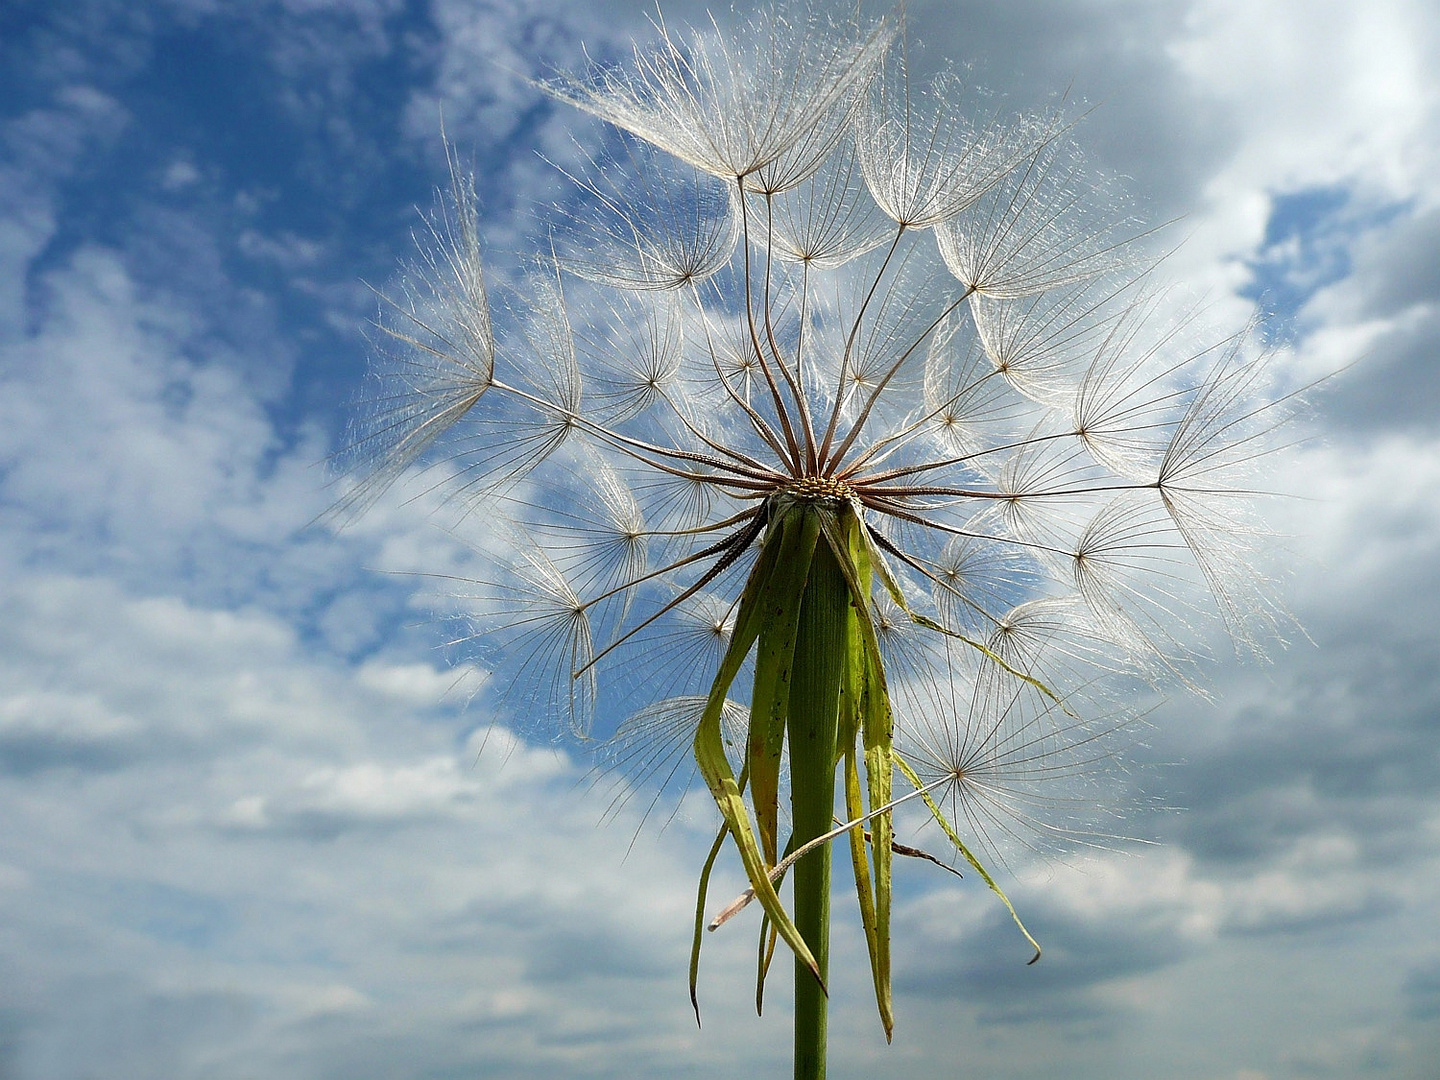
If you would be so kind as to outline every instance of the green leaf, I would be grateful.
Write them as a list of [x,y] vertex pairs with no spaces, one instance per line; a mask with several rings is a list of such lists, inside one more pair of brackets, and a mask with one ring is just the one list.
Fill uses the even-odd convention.
[[778,860],[778,809],[779,783],[799,611],[819,527],[811,512],[781,512],[779,527],[781,531],[775,571],[770,575],[761,592],[761,618],[756,655],[747,758],[751,781],[751,796],[767,866],[773,866]]
[[[756,1006],[757,1016],[763,1015],[764,987],[773,958],[777,940],[777,931],[766,914],[762,919],[758,946],[756,992]],[[793,832],[784,850],[784,856],[788,857],[794,846]],[[773,878],[773,884],[778,892],[784,879],[783,873]]]
[[[1035,949],[1035,954],[1027,964],[1033,964],[1040,959],[1042,948],[1025,927],[1012,903],[993,878],[960,838],[957,831],[927,792],[922,797],[934,818],[961,854],[1005,905],[1020,931]],[[917,789],[923,786],[918,776],[904,759],[896,755],[895,762],[907,778]]]
[[[893,1010],[888,973],[879,941],[875,901],[866,849],[866,834],[864,829],[850,829],[848,836],[857,891],[857,899],[867,944],[878,1008],[888,1042],[893,1034]],[[852,743],[845,756],[845,789],[847,817],[853,821],[865,813],[857,766],[857,756]]]
[[[780,542],[788,530],[782,526],[787,514],[780,529],[773,524],[745,587],[730,644],[717,672],[694,741],[695,761],[728,826],[756,895],[781,936],[819,981],[819,967],[804,940],[783,907],[771,882],[743,799],[725,754],[720,723],[724,700],[752,644],[756,641],[766,614],[762,600],[771,577],[791,585],[797,605],[809,563],[798,569],[779,560]],[[814,515],[799,515],[802,529],[814,536],[819,527],[809,524]],[[798,573],[799,587],[792,587]],[[807,550],[813,553],[813,538]]]
[[1080,719],[1065,704],[1061,697],[1043,682],[1015,668],[984,644],[966,635],[948,628],[930,618],[911,609],[900,585],[890,569],[882,552],[871,536],[863,520],[857,512],[858,529],[863,538],[865,551],[872,565],[878,570],[881,580],[892,599],[912,621],[924,627],[959,641],[976,650],[1009,674],[1036,688],[1056,703],[1068,715]]
[[[853,504],[845,504],[838,512],[820,511],[821,528],[851,591],[852,634],[848,635],[847,681],[864,748],[869,805],[875,809],[891,802],[893,717],[877,637],[870,611],[872,568],[870,542],[859,513]],[[872,820],[874,871],[873,899],[858,895],[864,920],[866,906],[872,906],[874,930],[866,929],[878,1005],[888,1042],[893,1030],[890,947],[890,930],[892,899],[893,827],[888,811]],[[852,820],[862,815],[864,810],[849,806],[849,779],[847,774],[847,806]],[[851,833],[852,861],[859,843],[863,857],[863,838]],[[853,735],[845,753],[853,754]],[[857,893],[861,890],[857,861]],[[866,892],[870,884],[866,873]]]
[[882,583],[894,602],[910,615],[910,608],[898,581],[895,577],[877,544],[873,540],[861,514],[852,505],[851,509],[856,521],[856,529],[863,544],[864,551],[872,571],[878,573]]
[[696,913],[689,967],[689,992],[698,1027],[701,1023],[698,1002],[698,977],[700,954],[705,920],[704,916],[710,876],[729,829],[728,823],[723,823],[720,828],[703,866],[697,889]]

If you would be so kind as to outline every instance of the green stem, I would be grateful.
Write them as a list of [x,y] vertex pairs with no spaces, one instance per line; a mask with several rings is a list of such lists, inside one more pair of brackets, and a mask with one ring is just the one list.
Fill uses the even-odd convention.
[[[828,544],[823,541],[816,545],[800,608],[788,708],[792,800],[793,844],[797,847],[831,830],[834,812],[838,702],[846,648],[848,585]],[[828,955],[831,846],[826,844],[797,863],[793,870],[794,922],[814,956],[822,979],[828,979]],[[797,960],[795,968],[794,1080],[824,1080],[826,1072],[827,1008],[826,992],[807,967]]]

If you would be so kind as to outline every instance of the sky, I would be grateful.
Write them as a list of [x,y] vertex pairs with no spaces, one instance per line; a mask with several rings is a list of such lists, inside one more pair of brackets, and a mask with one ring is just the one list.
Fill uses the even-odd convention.
[[[0,1080],[95,1078],[695,1077],[784,1074],[790,1045],[782,993],[761,1019],[751,1009],[752,925],[706,943],[698,1030],[684,988],[695,879],[715,826],[703,790],[659,830],[572,746],[517,733],[489,712],[477,659],[446,648],[445,603],[421,572],[471,572],[482,558],[398,497],[343,532],[314,523],[336,494],[325,468],[367,366],[369,320],[446,168],[440,126],[475,173],[491,274],[515,274],[541,235],[535,211],[567,183],[552,165],[598,137],[594,125],[525,81],[654,36],[645,4],[451,0],[10,0],[0,11]],[[1086,112],[1077,137],[1178,245],[1164,265],[1227,320],[1254,312],[1295,380],[1325,379],[1274,484],[1297,495],[1276,508],[1276,552],[1299,631],[1265,663],[1218,662],[1205,700],[1178,689],[1153,711],[1128,775],[1137,844],[1013,866],[1004,881],[1047,953],[1037,966],[983,885],[908,865],[897,868],[895,1044],[887,1048],[870,1000],[863,941],[843,917],[837,925],[831,1051],[833,1076],[1230,1080],[1330,1077],[1433,1080],[1440,1055],[1440,318],[1440,12],[1422,0],[1023,0],[1005,5],[913,0],[906,16],[918,70],[956,61],[1020,108],[1066,96]],[[666,6],[669,23],[705,18],[703,4]],[[722,866],[716,897],[741,879]]]

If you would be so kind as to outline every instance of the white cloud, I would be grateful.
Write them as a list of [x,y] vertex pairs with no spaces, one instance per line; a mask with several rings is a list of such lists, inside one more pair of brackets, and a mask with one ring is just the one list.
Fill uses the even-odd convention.
[[1417,197],[1431,203],[1440,192],[1433,180],[1440,85],[1436,77],[1437,42],[1433,18],[1424,4],[1403,0],[1364,5],[1206,0],[1189,6],[1184,28],[1166,45],[1196,99],[1221,103],[1233,134],[1233,150],[1205,180],[1205,207],[1180,255],[1180,271],[1193,281],[1229,291],[1245,284],[1244,260],[1260,245],[1274,195],[1343,185],[1370,202],[1393,202]]
[[56,228],[53,184],[69,175],[86,151],[113,140],[126,126],[128,116],[117,102],[92,87],[81,84],[61,86],[48,107],[36,108],[6,121],[0,131],[0,147],[5,151],[0,169],[0,186],[6,193],[6,204],[0,208],[0,343],[21,337],[29,320],[28,275],[31,262],[52,238]]
[[206,334],[191,312],[168,296],[142,294],[115,253],[90,248],[48,279],[49,311],[39,332],[5,347],[0,366],[0,461],[4,461],[3,495],[12,508],[25,510],[34,540],[47,536],[94,544],[101,539],[112,557],[175,567],[185,547],[218,526],[239,541],[277,541],[301,525],[318,506],[307,458],[319,449],[313,442],[270,462],[266,458],[280,449],[261,405],[238,374],[223,364],[186,358],[206,349]]
[[[650,836],[625,853],[638,818],[626,809],[602,832],[595,825],[605,806],[575,788],[581,772],[562,754],[525,745],[502,728],[456,737],[481,719],[434,708],[428,692],[444,684],[446,673],[415,664],[342,668],[313,661],[288,625],[270,615],[202,609],[168,598],[130,596],[102,579],[45,578],[11,584],[4,624],[0,748],[8,776],[0,795],[7,831],[0,903],[5,923],[20,935],[6,947],[7,983],[34,989],[28,1005],[44,1019],[21,1046],[22,1062],[98,1051],[106,1024],[87,1032],[86,1009],[109,1008],[100,977],[119,980],[127,997],[197,1004],[218,991],[233,995],[237,1011],[207,1036],[203,1026],[170,1031],[165,1039],[213,1038],[243,1046],[275,1076],[299,1075],[309,1054],[335,1052],[329,1037],[299,1034],[318,1015],[398,1049],[423,1036],[430,1056],[456,1038],[469,1060],[563,1061],[566,1038],[619,1060],[644,1050],[652,1024],[688,1040],[688,1006],[679,980],[688,934],[697,834],[680,825],[658,844]],[[493,1041],[495,1030],[523,1019],[533,1034],[518,1048]],[[730,983],[712,956],[707,989]]]
[[1246,136],[1223,175],[1233,182],[1281,190],[1359,180],[1397,195],[1408,195],[1425,182],[1436,106],[1431,15],[1415,0],[1390,0],[1358,6],[1341,2],[1297,3],[1286,0],[1204,0],[1189,7],[1184,33],[1168,46],[1180,69],[1193,80],[1197,93],[1221,98],[1233,110],[1234,122]]

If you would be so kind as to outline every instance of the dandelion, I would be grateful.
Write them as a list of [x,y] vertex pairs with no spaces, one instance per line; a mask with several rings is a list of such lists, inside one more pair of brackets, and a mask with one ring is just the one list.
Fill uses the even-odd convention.
[[[953,75],[919,87],[892,54],[893,21],[845,24],[811,11],[775,10],[731,31],[661,32],[627,64],[541,84],[546,91],[618,128],[570,172],[578,194],[558,215],[542,253],[510,288],[486,287],[474,194],[452,158],[452,183],[378,328],[387,345],[350,443],[351,486],[335,513],[349,519],[422,462],[495,568],[466,589],[469,625],[456,643],[481,651],[498,673],[496,706],[542,730],[598,738],[602,758],[629,780],[619,799],[703,777],[722,819],[700,881],[691,972],[693,1002],[703,933],[753,898],[762,908],[757,1004],[779,940],[796,960],[796,1077],[824,1075],[832,843],[847,842],[880,1018],[892,1034],[890,943],[894,853],[928,855],[896,839],[896,814],[917,808],[1021,922],[991,870],[1007,849],[1093,842],[1108,835],[1103,775],[1130,714],[1106,694],[1111,678],[1189,676],[1201,652],[1195,626],[1208,610],[1242,642],[1258,641],[1277,614],[1248,558],[1255,472],[1286,401],[1244,335],[1206,346],[1132,253],[1137,232],[1080,165],[1070,125],[1054,110],[1033,116],[972,115]],[[739,856],[751,888],[740,904],[708,918],[711,867],[727,848]]]

